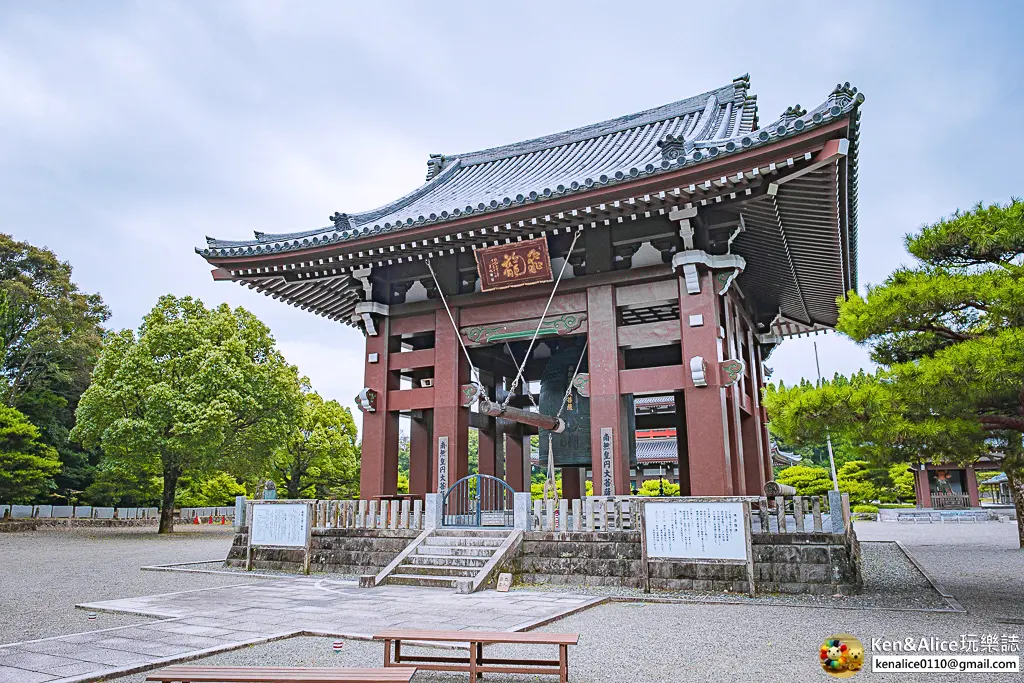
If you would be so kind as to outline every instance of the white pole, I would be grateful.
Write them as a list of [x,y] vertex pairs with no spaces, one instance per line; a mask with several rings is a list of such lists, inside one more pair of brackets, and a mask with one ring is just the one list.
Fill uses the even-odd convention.
[[[832,445],[829,430],[827,430],[827,446],[829,457],[830,466],[833,485],[833,490],[837,491],[839,490],[836,470]],[[818,380],[818,386],[820,387],[822,382],[817,345],[816,341],[813,342],[815,357]]]

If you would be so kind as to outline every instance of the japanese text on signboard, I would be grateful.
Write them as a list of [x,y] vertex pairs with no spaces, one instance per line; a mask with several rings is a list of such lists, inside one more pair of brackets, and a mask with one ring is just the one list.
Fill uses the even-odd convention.
[[289,504],[277,504],[257,503],[253,505],[252,512],[250,544],[254,546],[306,546],[307,529],[309,524],[308,508],[305,503]]
[[608,496],[614,495],[613,454],[613,437],[612,428],[604,427],[600,429],[601,439],[601,488],[602,490],[601,495]]
[[746,534],[743,502],[691,502],[658,502],[650,501],[645,504],[645,533],[648,557],[700,559],[745,560],[747,556]]
[[546,238],[533,239],[479,249],[475,251],[482,291],[494,290],[552,281],[553,277]]
[[448,469],[448,436],[443,436],[438,438],[437,466],[438,466],[438,493],[443,495],[447,492]]

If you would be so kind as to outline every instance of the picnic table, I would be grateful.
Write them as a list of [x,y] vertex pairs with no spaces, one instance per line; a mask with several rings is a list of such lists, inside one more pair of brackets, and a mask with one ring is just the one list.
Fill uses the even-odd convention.
[[[471,683],[484,673],[514,673],[558,675],[561,683],[568,682],[568,646],[577,644],[580,635],[536,632],[498,632],[413,630],[391,629],[376,633],[372,639],[385,641],[384,668],[412,665],[420,669],[462,672],[469,672]],[[485,657],[484,644],[531,644],[556,645],[559,649],[558,659],[499,658]],[[441,642],[452,643],[469,643],[468,657],[460,657],[412,655],[402,653],[401,644],[410,641],[421,643]],[[394,646],[394,652],[392,657],[392,642]]]

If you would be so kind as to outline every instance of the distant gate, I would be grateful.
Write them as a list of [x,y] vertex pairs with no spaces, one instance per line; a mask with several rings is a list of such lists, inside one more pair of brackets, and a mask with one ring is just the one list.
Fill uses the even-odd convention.
[[443,504],[443,526],[460,527],[512,527],[514,519],[514,491],[505,481],[489,475],[473,474],[458,480],[445,494]]

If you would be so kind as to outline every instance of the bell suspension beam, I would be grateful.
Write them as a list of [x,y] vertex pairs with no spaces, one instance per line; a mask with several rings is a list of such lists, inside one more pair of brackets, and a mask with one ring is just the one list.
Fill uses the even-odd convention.
[[541,413],[522,410],[511,406],[504,405],[482,398],[479,403],[479,409],[480,413],[493,417],[501,418],[551,431],[560,434],[566,427],[565,422],[560,418],[547,415]]

